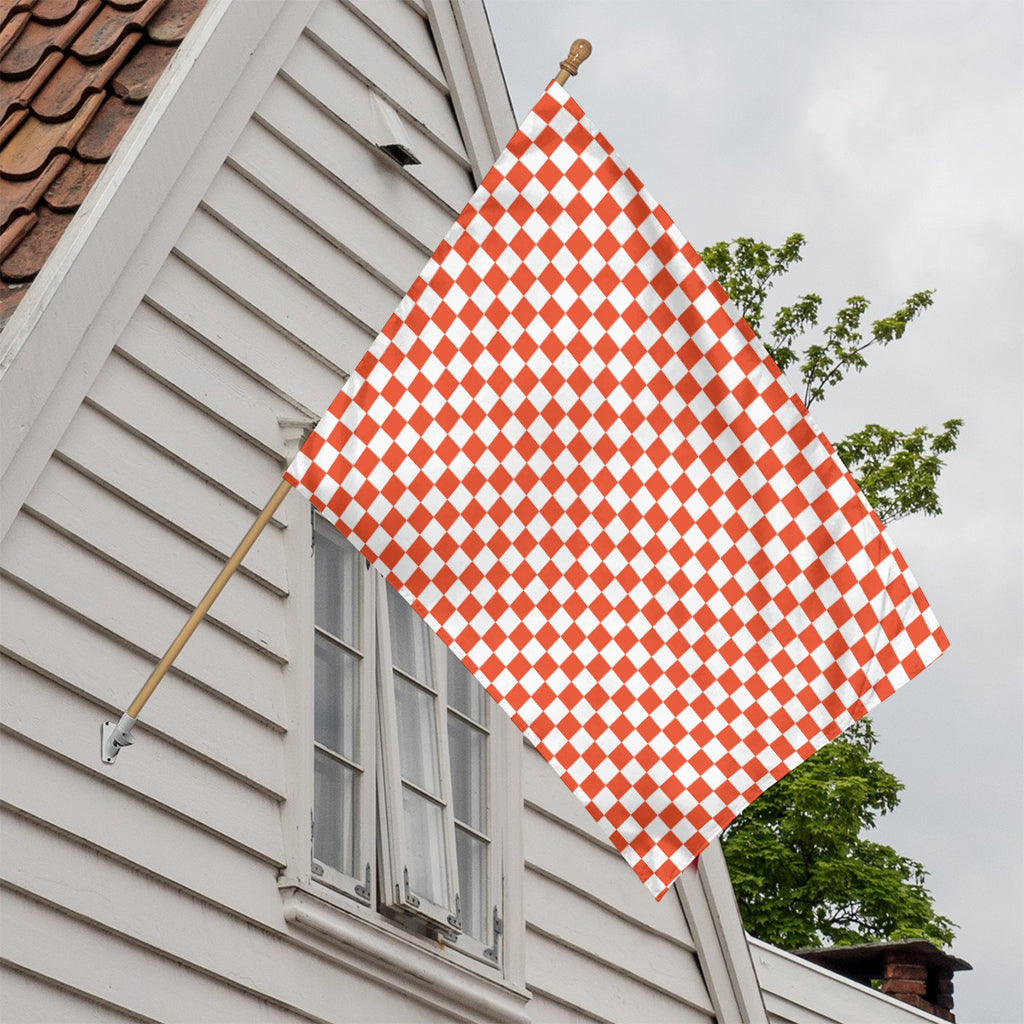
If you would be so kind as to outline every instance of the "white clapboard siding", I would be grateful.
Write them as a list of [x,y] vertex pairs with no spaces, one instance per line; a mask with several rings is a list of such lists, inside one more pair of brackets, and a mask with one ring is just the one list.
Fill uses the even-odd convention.
[[273,325],[278,326],[312,350],[322,352],[343,368],[353,367],[377,333],[376,329],[354,319],[338,304],[319,293],[258,251],[207,212],[198,210],[177,242],[176,249],[180,256]]
[[[530,930],[583,953],[591,963],[601,965],[600,970],[622,971],[683,1002],[692,1002],[694,994],[702,990],[703,984],[693,949],[645,925],[641,921],[625,917],[574,889],[564,886],[561,880],[535,871],[527,871],[525,879],[525,896]],[[710,1002],[702,1002],[701,1009],[709,1010]]]
[[335,59],[341,62],[390,100],[398,108],[453,154],[466,159],[465,147],[445,89],[439,88],[388,44],[384,36],[373,29],[340,2],[321,3],[307,25],[306,34]]
[[[72,767],[41,748],[30,746],[11,736],[5,736],[0,762],[19,768],[4,783],[4,805],[9,813],[52,829],[87,848],[98,850],[146,875],[163,879],[184,894],[220,907],[245,913],[248,918],[271,928],[281,924],[281,902],[275,886],[267,886],[267,864],[191,821],[168,814],[165,809],[118,783],[110,769],[98,772],[93,765]],[[111,808],[110,813],[97,814],[98,807]]]
[[231,168],[226,166],[221,169],[204,200],[205,208],[218,220],[260,252],[291,273],[321,295],[337,294],[346,297],[342,307],[348,315],[371,330],[385,321],[401,298],[399,286],[387,283],[358,263],[353,257],[286,209]]
[[752,938],[750,943],[753,962],[771,1024],[845,1024],[850,1021],[859,1024],[908,1024],[915,1020],[925,1023],[936,1019],[932,1015],[877,992],[867,986],[848,980],[786,952]]
[[260,384],[246,368],[226,359],[215,350],[171,321],[150,304],[143,304],[138,307],[118,341],[117,352],[175,393],[241,436],[247,443],[256,447],[278,464],[281,460],[281,434],[277,416],[284,414],[295,415],[301,411],[295,407],[284,408],[273,392]]
[[[628,993],[644,1020],[710,1020],[714,1009],[699,967],[692,936],[674,892],[657,903],[614,848],[602,838],[584,809],[539,754],[527,745],[524,749],[524,839],[527,940],[527,984],[567,1012],[571,1007],[594,1019],[626,1020],[623,1009],[613,1009],[618,993]],[[548,960],[559,961],[551,946],[572,950],[573,968],[556,969]]]
[[536,987],[548,996],[579,1009],[587,1017],[607,1022],[642,1021],[646,1024],[708,1024],[714,1018],[709,1004],[706,1010],[682,1001],[654,987],[646,977],[638,977],[626,972],[616,962],[596,962],[589,953],[569,946],[530,929],[528,924],[526,940],[526,970],[528,987]]
[[[5,580],[3,603],[3,652],[17,662],[75,692],[86,695],[96,702],[96,721],[116,717],[151,672],[156,660],[111,641],[107,634],[50,601]],[[279,796],[285,774],[282,731],[248,714],[239,714],[238,708],[207,690],[185,683],[173,668],[162,688],[161,697],[147,705],[143,729],[177,745],[194,749],[199,756],[270,794]],[[40,643],[40,636],[51,642]]]
[[[146,754],[119,768],[115,780],[118,787],[129,787],[182,818],[189,819],[270,864],[283,864],[279,806],[280,800],[151,734],[146,736],[140,725],[139,740],[145,735]],[[98,762],[99,725],[102,720],[93,702],[8,659],[3,659],[4,685],[0,691],[0,706],[6,731],[1,758],[9,765],[15,735],[27,742],[45,742],[47,749],[68,763],[91,767],[95,771],[110,771]]]
[[440,91],[447,93],[448,87],[435,45],[422,10],[417,11],[403,3],[381,3],[376,0],[344,0],[346,6],[356,13],[363,21],[385,38],[407,63],[414,67]]
[[84,998],[79,994],[55,988],[45,980],[0,964],[0,989],[4,1019],[19,1024],[137,1024],[144,1019],[100,1002]]
[[[186,604],[196,604],[218,572],[223,561],[199,549],[156,520],[140,515],[138,511],[96,482],[58,460],[51,460],[30,494],[25,506],[38,518],[80,546],[99,553],[119,569],[148,582],[163,593]],[[211,613],[211,621],[220,622],[235,633],[284,659],[288,656],[283,631],[283,598],[250,576],[237,574],[223,591]]]
[[[81,406],[54,457],[68,463],[90,478],[96,480],[131,505],[225,562],[251,523],[257,508],[244,503],[226,500],[221,492],[212,491],[208,482],[88,404]],[[287,577],[283,550],[275,523],[271,523],[247,556],[242,571],[261,580],[277,593],[287,593]]]
[[[273,1004],[255,994],[246,993],[161,952],[159,939],[152,949],[112,932],[102,923],[84,922],[25,894],[6,889],[0,890],[0,915],[5,923],[0,935],[5,957],[17,966],[49,980],[52,985],[95,1000],[115,998],[120,1007],[134,1019],[157,1021],[167,1024],[191,1024],[197,1022],[224,1024],[292,1024],[297,1020],[318,1019]],[[111,965],[117,965],[117,977],[111,978]]]
[[[442,203],[451,211],[459,210],[468,196],[464,193],[471,182],[468,160],[440,144],[413,121],[404,120],[410,150],[421,162],[401,169],[390,157],[376,149],[370,87],[351,69],[312,40],[299,40],[283,71],[284,80],[322,109],[337,123],[345,127],[376,159],[383,176],[401,175],[415,185],[429,199]],[[454,118],[449,110],[448,120],[454,125]]]
[[[181,965],[220,984],[227,992],[278,1007],[292,1008],[298,1017],[324,1021],[338,1020],[339,992],[359,1008],[359,1022],[407,1020],[418,1013],[403,998],[380,988],[375,977],[362,977],[326,960],[311,958],[306,949],[280,932],[199,899],[183,899],[175,887],[91,847],[83,846],[23,818],[9,816],[4,823],[15,851],[0,866],[5,888],[62,911],[81,925],[113,930],[140,954],[159,949],[160,961],[148,963],[153,974],[166,974],[163,985],[174,985],[166,965]],[[163,1020],[223,1021],[248,1019],[237,1012],[229,1016],[179,1014],[159,1017]],[[304,986],[295,985],[297,976],[307,980]]]
[[[151,652],[156,663],[191,611],[187,606],[174,602],[78,546],[34,518],[22,514],[10,530],[0,563],[6,574],[141,652]],[[268,651],[261,651],[212,621],[198,629],[175,663],[181,673],[267,722],[282,726],[284,713],[279,660]]]
[[90,390],[88,401],[113,419],[127,426],[154,445],[216,484],[228,493],[262,508],[277,484],[282,469],[280,460],[247,443],[232,429],[206,415],[190,401],[175,393],[115,352],[110,355]]
[[450,207],[427,192],[408,175],[398,173],[392,161],[371,146],[355,132],[333,118],[294,86],[279,77],[269,88],[256,111],[254,120],[301,153],[346,189],[361,197],[393,227],[419,242],[428,253],[433,251],[449,229],[461,206]]
[[[328,360],[325,354],[312,351],[244,306],[196,269],[172,254],[165,262],[147,295],[147,304],[247,373],[265,389],[295,404],[297,415],[318,418],[334,398],[344,378],[344,371]],[[282,380],[281,365],[288,367],[287,377]]]
[[[425,248],[381,219],[378,213],[360,198],[342,188],[326,174],[266,129],[251,122],[232,151],[231,163],[241,173],[269,194],[276,203],[292,212],[311,227],[398,293],[403,294],[422,268],[429,255]],[[207,203],[223,212],[223,207],[207,195]]]

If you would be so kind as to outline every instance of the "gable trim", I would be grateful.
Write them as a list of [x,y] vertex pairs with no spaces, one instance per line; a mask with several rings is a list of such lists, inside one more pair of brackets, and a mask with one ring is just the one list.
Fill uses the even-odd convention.
[[313,0],[210,0],[76,216],[0,335],[0,533],[3,538],[122,331],[262,95],[316,7]]
[[698,958],[719,1024],[768,1024],[768,1018],[746,935],[744,931],[720,841],[716,839],[673,884],[695,941]]

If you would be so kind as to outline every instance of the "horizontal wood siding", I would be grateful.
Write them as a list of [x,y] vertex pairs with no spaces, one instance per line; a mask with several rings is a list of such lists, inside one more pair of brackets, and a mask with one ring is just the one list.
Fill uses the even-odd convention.
[[[280,480],[285,450],[278,418],[311,420],[325,409],[474,190],[470,162],[421,1],[323,0],[249,120],[97,376],[8,536],[2,556],[4,624],[0,712],[4,854],[2,865],[3,958],[11,981],[0,1016],[29,1020],[35,1004],[47,1020],[245,1021],[388,1021],[440,1019],[390,968],[373,970],[338,942],[332,948],[286,925],[277,880],[289,867],[285,833],[292,794],[289,686],[312,684],[294,677],[296,625],[291,619],[288,522],[305,524],[309,507],[297,497],[284,503],[141,717],[135,747],[105,769],[98,757],[99,723],[119,715]],[[709,1021],[713,1014],[681,908],[673,893],[657,904],[538,755],[526,751],[524,816],[527,980],[537,1021]],[[373,144],[372,95],[394,107],[422,164],[401,169]]]
[[526,744],[524,751],[524,823],[526,915],[527,985],[560,1011],[553,1019],[603,1020],[708,1021],[715,1016],[678,898],[671,892],[657,903],[614,848],[601,837],[589,815],[539,754]]
[[[294,572],[287,551],[289,521],[308,529],[309,506],[297,497],[284,503],[140,717],[135,746],[108,769],[99,760],[99,723],[119,716],[280,480],[285,454],[280,418],[310,422],[324,411],[474,189],[468,161],[424,10],[408,4],[323,1],[251,118],[116,343],[6,538],[0,561],[3,607],[0,704],[0,807],[4,844],[0,875],[4,1020],[270,1022],[422,1020],[436,1015],[395,976],[312,940],[286,924],[277,876],[289,867],[283,809],[295,786],[288,733],[296,631],[289,600]],[[405,171],[372,145],[371,91],[393,105],[423,165]]]

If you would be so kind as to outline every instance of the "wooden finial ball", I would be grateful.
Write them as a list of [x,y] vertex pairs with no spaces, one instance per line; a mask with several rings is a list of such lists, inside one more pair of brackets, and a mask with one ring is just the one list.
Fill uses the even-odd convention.
[[582,38],[574,41],[571,46],[570,51],[566,59],[560,63],[560,68],[569,75],[575,76],[578,72],[580,64],[590,56],[592,51],[591,43],[587,40]]

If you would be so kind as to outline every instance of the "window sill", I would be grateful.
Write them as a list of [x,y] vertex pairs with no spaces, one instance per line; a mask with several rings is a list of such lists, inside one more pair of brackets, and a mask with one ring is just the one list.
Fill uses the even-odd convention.
[[316,940],[319,948],[393,988],[443,1013],[457,1007],[487,1018],[515,1024],[530,1024],[531,1019],[524,1009],[530,993],[451,961],[439,951],[435,952],[412,937],[355,913],[339,908],[303,889],[286,884],[281,889],[284,917],[290,927]]

